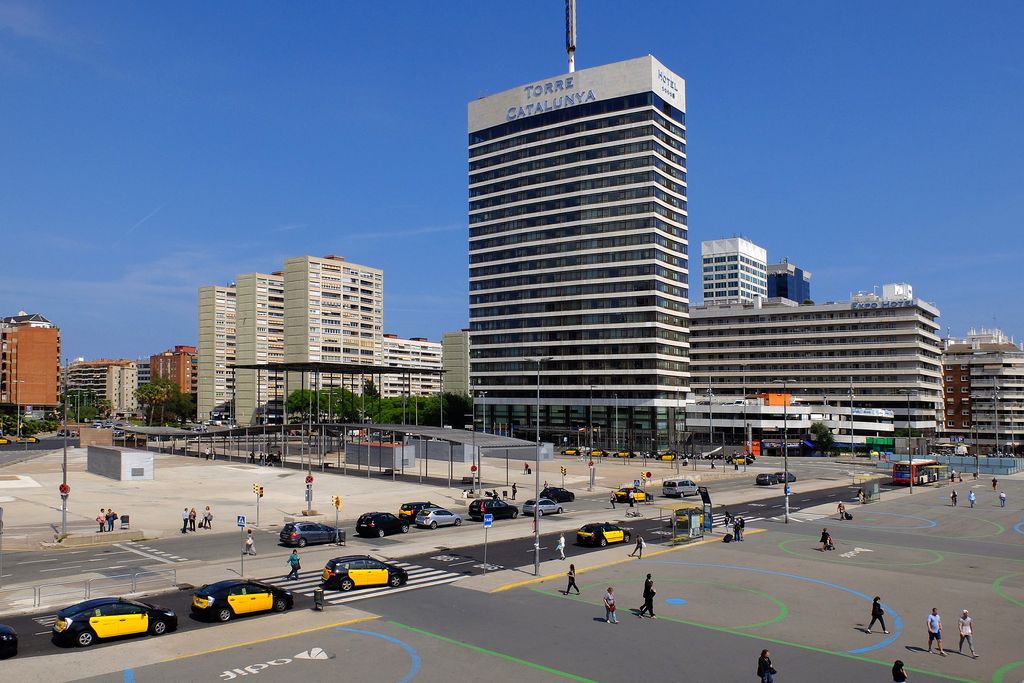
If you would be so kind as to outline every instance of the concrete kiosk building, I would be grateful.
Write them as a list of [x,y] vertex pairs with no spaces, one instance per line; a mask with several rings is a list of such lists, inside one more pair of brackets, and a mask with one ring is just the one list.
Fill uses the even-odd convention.
[[669,443],[682,424],[679,396],[688,390],[688,258],[684,80],[650,55],[542,79],[470,102],[468,109],[471,390],[487,393],[476,400],[481,422],[518,434],[534,430],[539,370],[541,440],[575,442],[578,428],[592,426],[603,438],[638,448]]

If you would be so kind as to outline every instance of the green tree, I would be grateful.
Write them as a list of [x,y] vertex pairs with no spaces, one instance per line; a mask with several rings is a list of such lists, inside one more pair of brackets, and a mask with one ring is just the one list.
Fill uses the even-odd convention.
[[831,428],[822,422],[815,422],[811,424],[809,431],[818,451],[825,453],[833,452],[835,443]]

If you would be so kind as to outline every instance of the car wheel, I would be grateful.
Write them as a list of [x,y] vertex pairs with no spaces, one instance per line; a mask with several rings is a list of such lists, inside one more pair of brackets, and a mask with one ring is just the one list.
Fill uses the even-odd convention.
[[563,508],[559,507],[558,507],[556,511],[557,514],[562,514],[563,512]]
[[628,531],[624,535],[624,541],[625,543],[629,543],[631,539],[631,535]]
[[568,502],[574,502],[575,498],[575,494],[571,494],[571,492],[568,498]]
[[383,528],[379,529],[378,528],[377,534],[378,538],[382,538],[385,536],[385,532]]
[[401,576],[397,574],[392,574],[389,578],[389,585],[394,588],[401,586],[402,582]]
[[77,645],[84,647],[88,647],[94,643],[95,637],[91,630],[82,631],[77,637],[76,640]]
[[454,523],[455,526],[461,526],[462,522],[462,519],[460,518],[458,519],[456,519]]
[[437,530],[438,525],[436,521],[432,521],[429,528]]
[[401,533],[408,533],[410,528],[408,524],[404,524],[401,528]]
[[339,585],[339,589],[344,592],[351,591],[354,587],[354,582],[350,578],[346,578],[341,581]]
[[603,548],[607,546],[608,542],[606,538],[602,536],[598,541],[598,545]]
[[300,548],[304,548],[307,544],[307,540],[304,538],[299,538],[297,542],[298,547]]
[[278,612],[282,612],[286,610],[287,606],[286,600],[282,597],[275,597],[273,604],[273,611]]
[[150,633],[157,636],[162,635],[167,631],[167,623],[161,620],[155,620],[150,626]]
[[232,618],[233,614],[232,610],[228,607],[222,607],[216,614],[217,620],[221,622],[227,622]]
[[517,518],[519,514],[518,510],[514,510],[511,514],[511,518],[514,519],[516,519]]

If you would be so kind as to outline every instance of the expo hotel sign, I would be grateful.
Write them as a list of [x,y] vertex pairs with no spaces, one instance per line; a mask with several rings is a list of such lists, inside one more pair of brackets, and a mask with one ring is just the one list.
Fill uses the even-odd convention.
[[850,306],[852,310],[886,308],[900,308],[914,306],[914,300],[892,300],[890,301],[853,302]]
[[526,97],[526,102],[518,106],[509,107],[506,113],[506,120],[511,121],[521,118],[585,103],[595,101],[597,97],[592,89],[585,89],[579,88],[574,76],[567,77],[522,87]]

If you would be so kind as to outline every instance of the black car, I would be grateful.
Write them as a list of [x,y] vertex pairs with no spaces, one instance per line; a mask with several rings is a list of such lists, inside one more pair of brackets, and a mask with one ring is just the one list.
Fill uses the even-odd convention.
[[575,494],[563,488],[557,487],[546,487],[541,492],[541,498],[548,498],[558,503],[569,502],[574,502],[575,498]]
[[581,545],[593,545],[605,547],[610,543],[622,542],[629,543],[631,539],[631,531],[611,523],[591,523],[583,526],[577,532],[577,543]]
[[327,562],[322,574],[323,588],[334,588],[345,592],[361,587],[381,586],[400,587],[408,581],[408,573],[401,567],[364,555],[333,558]]
[[476,499],[470,503],[468,510],[470,518],[476,521],[482,521],[485,514],[492,514],[494,519],[510,518],[515,519],[519,514],[519,508],[504,501],[499,499]]
[[403,520],[393,514],[386,512],[372,512],[361,515],[358,519],[356,525],[356,531],[360,536],[371,537],[383,537],[388,534],[399,533],[408,533],[410,526],[409,522]]
[[16,656],[18,651],[18,637],[14,629],[8,626],[0,624],[0,659],[4,659]]
[[334,527],[314,522],[288,522],[282,529],[279,536],[280,543],[287,546],[293,546],[304,547],[308,544],[327,543],[333,543],[337,539],[340,543],[345,541],[345,532]]
[[155,605],[115,597],[88,600],[58,611],[52,632],[54,642],[74,644],[84,647],[91,645],[98,639],[148,633],[158,635],[177,630],[178,621],[175,612]]
[[191,608],[192,613],[199,617],[226,622],[236,616],[267,611],[281,612],[293,608],[293,597],[291,592],[259,581],[247,580],[226,580],[220,582],[204,585],[194,592]]
[[779,483],[787,482],[794,482],[798,480],[795,474],[791,472],[775,472],[774,475]]
[[760,473],[756,476],[755,481],[756,485],[763,486],[769,486],[781,483],[775,473]]

